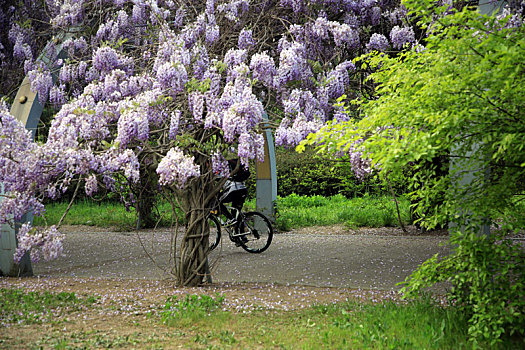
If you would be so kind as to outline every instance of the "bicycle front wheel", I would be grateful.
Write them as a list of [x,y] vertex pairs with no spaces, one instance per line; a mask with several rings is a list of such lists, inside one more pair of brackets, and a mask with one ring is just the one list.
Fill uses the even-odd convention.
[[251,253],[260,253],[266,250],[271,244],[273,236],[273,228],[268,218],[261,213],[257,212],[249,212],[244,214],[244,230],[239,236],[239,242],[244,250]]
[[215,215],[211,214],[210,214],[207,219],[209,228],[209,243],[210,251],[216,248],[218,245],[220,241],[221,235],[221,226],[219,221]]

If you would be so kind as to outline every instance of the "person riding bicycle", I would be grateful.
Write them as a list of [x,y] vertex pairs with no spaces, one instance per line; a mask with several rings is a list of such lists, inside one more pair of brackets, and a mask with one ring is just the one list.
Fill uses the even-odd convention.
[[229,168],[231,174],[229,178],[223,186],[223,191],[219,199],[219,207],[221,212],[231,221],[235,220],[232,213],[227,209],[224,203],[230,203],[233,208],[237,209],[237,215],[241,211],[248,194],[248,191],[244,183],[250,175],[249,170],[242,164],[238,164],[239,159],[233,159],[228,161]]

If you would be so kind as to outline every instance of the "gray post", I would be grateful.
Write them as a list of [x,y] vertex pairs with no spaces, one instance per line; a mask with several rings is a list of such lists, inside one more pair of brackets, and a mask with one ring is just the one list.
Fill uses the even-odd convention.
[[[5,224],[1,225],[0,250],[0,276],[28,276],[32,275],[32,268],[30,259],[28,253],[23,257],[19,264],[15,264],[13,259],[17,244],[17,236],[18,230],[22,223],[28,222],[32,223],[33,219],[32,213],[26,213],[22,218],[20,222],[15,222],[15,227]],[[29,79],[25,77],[17,93],[14,101],[11,107],[10,112],[16,119],[23,123],[26,128],[31,131],[34,140],[43,108],[38,99],[38,94],[32,91]],[[50,61],[45,55],[49,45],[58,43],[59,39],[54,38],[53,43],[49,43],[44,52],[37,60],[43,62],[49,65]],[[66,54],[62,49],[61,45],[56,45],[56,54],[64,58]],[[67,32],[60,41],[63,41],[72,35]],[[0,194],[4,194],[3,184],[0,184]],[[54,80],[57,77],[53,76]],[[2,197],[0,195],[0,202]]]
[[[450,190],[459,195],[464,190],[479,181],[482,182],[488,180],[490,169],[482,167],[484,163],[482,159],[474,159],[477,157],[484,157],[479,151],[481,144],[474,144],[471,149],[466,151],[462,147],[461,142],[458,147],[454,147],[451,151],[452,155],[456,151],[460,150],[464,158],[452,158],[450,164],[450,173],[455,175]],[[481,14],[489,15],[496,12],[500,12],[506,1],[479,0],[478,9]],[[490,220],[487,218],[473,217],[469,219],[479,221],[480,234],[490,235]],[[450,223],[449,228],[455,227],[453,223]],[[468,222],[463,223],[467,224]]]
[[[275,222],[275,208],[277,197],[277,176],[276,169],[275,148],[272,133],[268,126],[266,124],[264,128],[265,150],[264,162],[256,162],[256,209],[264,214],[273,222]],[[264,119],[266,123],[269,117],[264,113]]]

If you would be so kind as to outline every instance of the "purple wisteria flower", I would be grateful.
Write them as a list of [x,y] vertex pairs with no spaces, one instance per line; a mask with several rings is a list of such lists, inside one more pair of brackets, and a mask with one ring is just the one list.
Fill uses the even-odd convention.
[[218,152],[214,152],[212,155],[212,170],[215,175],[222,177],[228,177],[230,173],[230,171],[227,160],[226,160],[222,154]]
[[406,44],[415,43],[415,34],[412,27],[402,27],[396,26],[392,28],[390,33],[390,37],[393,47],[397,49],[402,49]]
[[97,192],[98,190],[98,184],[97,180],[96,175],[92,174],[86,179],[85,184],[85,191],[86,195],[91,196]]
[[287,48],[282,50],[280,54],[279,67],[277,71],[278,76],[276,77],[277,81],[277,86],[282,86],[291,81],[296,80],[301,80],[309,71],[309,69],[305,53],[305,47],[299,43],[293,43]]
[[18,245],[14,258],[15,262],[19,263],[26,252],[30,252],[31,260],[36,263],[43,257],[46,260],[54,259],[60,256],[63,250],[62,242],[64,238],[64,235],[57,231],[56,226],[52,226],[43,232],[33,229],[30,224],[23,224],[17,235]]
[[254,80],[256,79],[269,88],[273,87],[274,77],[276,76],[277,72],[273,58],[269,56],[266,52],[262,53],[257,53],[252,56],[249,68],[252,72]]
[[36,67],[28,73],[28,77],[31,83],[31,91],[38,93],[39,102],[43,105],[48,99],[50,90],[53,85],[53,79],[51,73],[44,64],[41,63]]
[[370,38],[369,42],[367,45],[367,49],[371,51],[374,50],[382,52],[384,52],[388,50],[390,45],[389,44],[388,40],[384,35],[377,33],[373,33]]
[[101,72],[109,72],[114,69],[120,67],[120,56],[118,52],[114,49],[108,46],[106,46],[98,49],[94,52],[92,57],[93,63],[94,68]]
[[181,114],[180,110],[176,110],[171,113],[170,123],[169,134],[169,139],[174,141],[178,133],[179,129]]
[[322,127],[323,123],[315,120],[311,121],[307,121],[304,116],[301,116],[292,121],[290,118],[284,118],[280,125],[276,131],[276,139],[275,141],[277,145],[288,146],[295,146],[299,144],[308,134],[316,132]]
[[256,44],[255,40],[253,38],[251,29],[244,29],[246,28],[242,29],[240,33],[239,32],[238,45],[239,49],[249,49]]
[[184,155],[184,152],[178,148],[172,148],[160,162],[156,171],[159,176],[159,184],[168,186],[173,185],[179,188],[183,188],[187,181],[191,178],[200,176],[200,171],[199,166],[194,163],[194,157]]

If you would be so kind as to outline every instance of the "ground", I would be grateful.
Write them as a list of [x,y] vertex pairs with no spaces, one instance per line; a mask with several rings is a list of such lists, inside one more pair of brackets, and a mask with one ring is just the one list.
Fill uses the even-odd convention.
[[[320,287],[296,285],[257,283],[218,283],[197,288],[180,288],[175,286],[174,281],[168,279],[156,280],[113,278],[80,278],[65,277],[35,278],[0,278],[0,288],[22,288],[27,291],[73,292],[79,297],[96,296],[96,303],[91,307],[80,310],[56,310],[51,322],[45,322],[41,325],[0,325],[2,333],[0,337],[0,348],[16,348],[25,349],[27,345],[46,348],[60,347],[57,341],[64,338],[69,343],[87,344],[81,338],[98,339],[100,344],[93,347],[114,347],[120,341],[127,346],[136,338],[136,342],[153,337],[165,348],[176,347],[170,340],[173,335],[173,330],[158,322],[153,322],[151,315],[155,315],[170,296],[179,296],[183,299],[187,294],[216,296],[221,294],[224,298],[223,309],[238,313],[245,313],[278,310],[295,310],[305,308],[315,304],[326,304],[344,301],[348,299],[361,299],[377,301],[400,298],[396,291],[391,291]],[[396,228],[366,228],[351,230],[343,226],[337,226],[317,227],[295,230],[290,233],[323,235],[336,234],[393,236],[408,235],[446,235],[446,231],[419,232],[413,227],[408,227],[408,233]],[[77,227],[67,229],[81,231],[97,231],[92,227]]]

